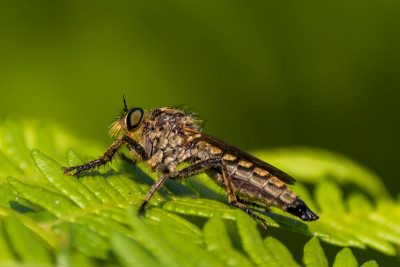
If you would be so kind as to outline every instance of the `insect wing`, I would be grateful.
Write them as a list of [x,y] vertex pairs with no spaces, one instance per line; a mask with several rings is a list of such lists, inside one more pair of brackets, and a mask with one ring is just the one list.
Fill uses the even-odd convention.
[[184,127],[184,130],[188,131],[201,136],[201,138],[210,143],[216,146],[226,150],[231,153],[238,157],[249,161],[253,163],[266,170],[279,179],[284,182],[288,184],[293,184],[297,181],[289,175],[275,167],[237,148],[225,142],[207,134],[200,132],[196,130]]

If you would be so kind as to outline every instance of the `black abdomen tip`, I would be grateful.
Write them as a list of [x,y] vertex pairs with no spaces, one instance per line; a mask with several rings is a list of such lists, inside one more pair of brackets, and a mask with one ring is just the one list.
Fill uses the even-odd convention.
[[289,213],[298,217],[304,221],[313,221],[318,219],[319,217],[311,211],[308,207],[302,200],[298,199],[295,201],[287,207],[286,211]]

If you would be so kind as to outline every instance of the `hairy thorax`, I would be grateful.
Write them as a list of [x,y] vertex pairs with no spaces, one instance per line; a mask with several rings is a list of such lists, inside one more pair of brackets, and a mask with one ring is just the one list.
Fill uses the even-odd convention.
[[173,172],[180,163],[185,161],[192,162],[197,151],[195,144],[197,142],[197,138],[194,134],[184,131],[182,127],[198,130],[200,130],[199,121],[189,114],[179,110],[171,108],[164,107],[152,110],[147,120],[143,126],[141,136],[142,136],[140,144],[144,147],[146,153],[149,157],[148,163],[153,170],[163,173]]

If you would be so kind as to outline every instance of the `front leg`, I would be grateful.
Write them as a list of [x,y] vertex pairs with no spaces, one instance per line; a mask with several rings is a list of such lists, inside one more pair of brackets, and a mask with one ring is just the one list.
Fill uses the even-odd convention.
[[124,135],[115,141],[100,158],[89,162],[85,164],[71,167],[63,168],[64,172],[64,175],[69,175],[73,171],[75,171],[74,176],[78,177],[81,172],[87,171],[110,162],[115,155],[116,152],[120,147],[123,143],[130,151],[136,152],[142,159],[147,159],[147,155],[144,150],[143,147],[134,140],[128,136]]

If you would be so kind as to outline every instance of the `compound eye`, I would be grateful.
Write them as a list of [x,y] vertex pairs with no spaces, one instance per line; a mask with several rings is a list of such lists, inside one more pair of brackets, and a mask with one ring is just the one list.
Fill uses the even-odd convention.
[[135,108],[131,110],[130,110],[126,118],[126,125],[129,132],[139,126],[143,118],[144,113],[143,109],[139,108]]

